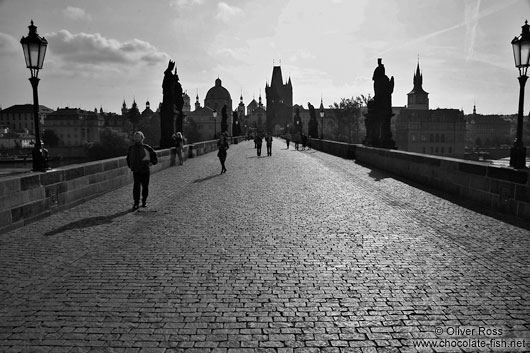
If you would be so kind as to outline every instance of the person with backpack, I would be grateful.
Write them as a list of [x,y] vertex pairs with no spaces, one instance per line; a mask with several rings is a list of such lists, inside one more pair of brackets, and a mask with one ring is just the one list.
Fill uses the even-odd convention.
[[150,166],[157,164],[158,160],[156,153],[152,147],[143,143],[145,137],[141,131],[136,131],[133,136],[134,144],[129,147],[126,159],[128,167],[130,168],[133,173],[133,178],[134,182],[133,187],[133,211],[138,209],[140,206],[140,192],[142,197],[142,203],[141,207],[146,207],[146,202],[149,192]]

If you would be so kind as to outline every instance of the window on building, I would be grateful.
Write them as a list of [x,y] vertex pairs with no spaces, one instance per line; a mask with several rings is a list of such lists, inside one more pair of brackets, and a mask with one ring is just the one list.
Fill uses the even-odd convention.
[[442,141],[440,142],[445,143],[445,134],[441,134],[441,138],[440,136],[441,140]]
[[445,147],[441,147],[441,154],[444,154],[445,153],[444,148]]
[[452,147],[450,147],[448,148],[449,152],[448,150],[449,154],[452,154]]
[[439,150],[437,146],[435,149],[435,153],[438,154]]
[[435,135],[435,142],[438,142],[436,143],[440,142],[440,137],[438,133]]
[[430,134],[430,142],[434,142],[434,135],[432,134]]

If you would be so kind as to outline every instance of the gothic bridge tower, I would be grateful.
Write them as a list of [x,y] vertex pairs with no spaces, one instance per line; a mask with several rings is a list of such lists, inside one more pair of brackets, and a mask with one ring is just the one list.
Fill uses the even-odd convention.
[[267,82],[265,89],[266,97],[266,128],[269,132],[273,132],[277,128],[284,128],[288,124],[292,124],[293,108],[293,102],[292,83],[289,76],[288,82],[284,84],[280,66],[274,66],[270,86]]

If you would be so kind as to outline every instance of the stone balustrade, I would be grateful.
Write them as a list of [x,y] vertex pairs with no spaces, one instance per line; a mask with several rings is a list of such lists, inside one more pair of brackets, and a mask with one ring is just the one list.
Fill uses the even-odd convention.
[[[71,165],[50,170],[45,173],[33,172],[0,178],[0,232],[15,228],[60,210],[68,208],[116,188],[132,183],[132,174],[127,165],[125,157],[116,157],[116,158]],[[183,159],[191,158],[206,153],[217,150],[217,140],[213,140],[183,146]],[[156,150],[159,162],[151,168],[152,174],[175,164],[176,153],[175,148]]]
[[528,169],[517,170],[509,167],[501,167],[467,160],[424,154],[395,150],[376,148],[324,140],[314,139],[312,143],[312,148],[331,154],[350,159],[354,159],[359,163],[392,173],[405,179],[413,181],[431,188],[473,201],[485,207],[516,216],[522,219],[530,219],[530,173]]

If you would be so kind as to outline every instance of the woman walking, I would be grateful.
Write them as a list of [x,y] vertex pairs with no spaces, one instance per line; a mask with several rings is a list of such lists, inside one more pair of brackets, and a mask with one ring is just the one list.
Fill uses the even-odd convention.
[[226,140],[226,137],[224,133],[221,133],[220,136],[219,140],[217,144],[218,148],[218,153],[217,155],[220,161],[222,169],[221,174],[225,173],[227,170],[225,166],[225,163],[227,155],[227,150],[229,146]]

